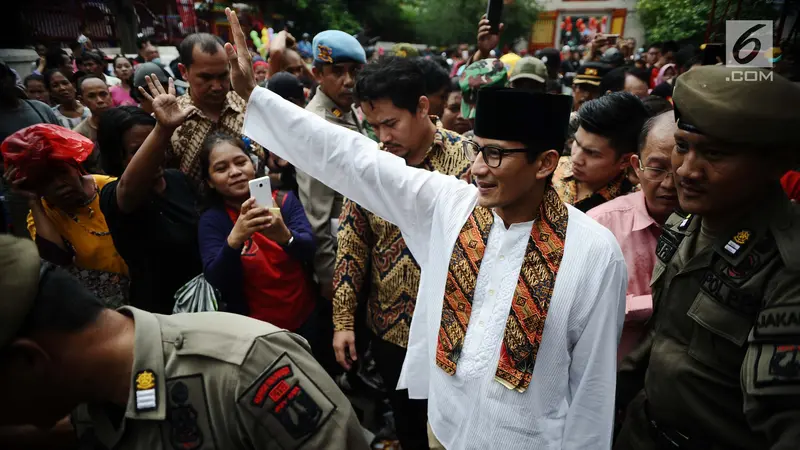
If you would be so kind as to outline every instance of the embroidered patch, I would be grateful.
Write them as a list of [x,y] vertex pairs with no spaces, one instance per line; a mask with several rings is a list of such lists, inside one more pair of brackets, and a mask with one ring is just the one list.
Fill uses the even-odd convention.
[[341,118],[343,114],[342,111],[337,108],[333,108],[332,110],[332,114],[338,118]]
[[725,251],[732,255],[736,255],[737,253],[748,245],[753,235],[752,231],[746,230],[741,230],[731,238],[728,242],[724,247]]
[[795,344],[777,345],[763,344],[758,347],[758,351],[753,370],[755,387],[760,388],[778,386],[796,386],[800,385],[800,345]]
[[213,450],[217,449],[215,437],[212,429],[204,383],[202,374],[171,379],[166,381],[167,403],[166,421],[162,424],[162,434],[164,442],[176,450]]
[[318,52],[317,59],[323,62],[328,63],[333,63],[332,52],[331,48],[322,44],[318,44],[317,49],[318,47]]
[[760,257],[755,253],[751,253],[744,258],[737,266],[729,265],[722,270],[722,275],[734,281],[742,281],[748,279],[760,266]]
[[287,353],[282,353],[245,392],[239,400],[240,404],[258,420],[259,424],[267,428],[284,449],[292,449],[300,447],[319,430],[336,410],[336,406],[330,399],[294,361]]
[[150,370],[144,370],[137,373],[135,377],[135,405],[138,412],[148,411],[157,409],[157,391],[156,378],[154,372]]
[[751,295],[744,291],[733,287],[724,282],[717,274],[710,270],[703,275],[701,287],[705,292],[721,304],[729,308],[742,313],[747,316],[751,316],[757,313],[760,306],[760,301],[756,296]]
[[665,263],[669,263],[678,249],[683,236],[674,233],[665,228],[662,234],[657,241],[656,254],[659,259],[660,260]]
[[790,304],[792,305],[777,306],[763,309],[758,315],[753,332],[753,337],[759,340],[774,338],[793,338],[795,341],[800,335],[800,304]]

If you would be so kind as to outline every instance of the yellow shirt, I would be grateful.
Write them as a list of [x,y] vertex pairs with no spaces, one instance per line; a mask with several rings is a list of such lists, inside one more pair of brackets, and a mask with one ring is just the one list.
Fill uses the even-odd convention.
[[[76,214],[72,215],[50,206],[43,199],[42,204],[45,213],[54,224],[67,246],[73,249],[75,255],[74,264],[81,269],[101,271],[128,275],[128,267],[115,248],[110,232],[100,208],[99,197],[99,191],[107,184],[117,178],[100,175],[92,175],[97,186],[98,194],[93,199],[90,204],[80,208]],[[27,220],[28,230],[33,240],[36,236],[36,228],[32,214],[29,212]]]

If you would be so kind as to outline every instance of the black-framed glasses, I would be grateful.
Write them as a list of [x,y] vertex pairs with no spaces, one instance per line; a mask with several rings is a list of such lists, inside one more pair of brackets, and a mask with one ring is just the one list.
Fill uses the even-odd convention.
[[669,175],[674,176],[674,172],[664,169],[652,167],[645,167],[640,159],[638,162],[639,169],[642,173],[644,178],[650,181],[657,182],[661,182]]
[[514,153],[526,153],[530,151],[528,148],[512,149],[507,149],[493,145],[480,146],[474,141],[465,140],[462,145],[465,155],[469,161],[473,162],[479,153],[482,153],[484,161],[490,168],[496,168],[500,166],[502,162],[503,156]]

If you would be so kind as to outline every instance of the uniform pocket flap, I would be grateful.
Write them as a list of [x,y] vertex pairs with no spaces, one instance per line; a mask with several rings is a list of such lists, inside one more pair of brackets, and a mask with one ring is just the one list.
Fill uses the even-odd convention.
[[738,346],[743,346],[746,342],[752,326],[752,318],[745,316],[722,305],[704,292],[700,291],[694,301],[687,314],[691,318],[700,325],[715,334],[728,340]]

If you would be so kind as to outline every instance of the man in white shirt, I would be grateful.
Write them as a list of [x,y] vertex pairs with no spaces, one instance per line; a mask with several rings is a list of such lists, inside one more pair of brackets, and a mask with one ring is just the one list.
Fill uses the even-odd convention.
[[[571,101],[566,97],[502,89],[480,91],[475,144],[466,145],[477,187],[452,177],[407,166],[402,158],[378,150],[376,144],[361,134],[330,124],[255,85],[249,53],[237,54],[231,43],[225,46],[232,64],[233,87],[249,102],[243,132],[283,158],[379,216],[397,225],[422,270],[419,294],[410,332],[408,351],[398,387],[409,390],[410,398],[428,398],[430,426],[436,438],[447,449],[607,449],[611,445],[616,373],[616,350],[624,316],[627,273],[624,259],[613,234],[577,210],[562,203],[549,182],[565,139]],[[246,48],[245,38],[234,13],[227,11],[237,48]]]

